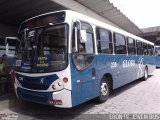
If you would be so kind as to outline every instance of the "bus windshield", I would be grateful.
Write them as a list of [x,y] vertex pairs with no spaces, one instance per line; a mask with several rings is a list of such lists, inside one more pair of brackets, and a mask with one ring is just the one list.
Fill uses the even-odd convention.
[[44,27],[28,30],[26,32],[20,33],[19,37],[21,41],[21,45],[19,48],[16,61],[15,68],[17,71],[26,72],[33,72],[33,73],[37,72],[39,73],[43,72],[48,72],[59,71],[65,69],[67,66],[67,32],[68,28],[66,24],[62,24],[60,25],[46,26]]

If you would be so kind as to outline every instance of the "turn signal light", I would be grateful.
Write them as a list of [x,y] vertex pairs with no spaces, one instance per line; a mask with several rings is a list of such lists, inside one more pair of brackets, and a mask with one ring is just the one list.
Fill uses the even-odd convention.
[[68,78],[66,77],[64,77],[63,80],[64,83],[67,83],[68,82]]

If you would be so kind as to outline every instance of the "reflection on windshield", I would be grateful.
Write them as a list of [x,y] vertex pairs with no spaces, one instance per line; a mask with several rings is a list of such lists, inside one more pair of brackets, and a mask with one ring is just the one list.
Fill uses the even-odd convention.
[[17,59],[18,64],[16,64],[16,68],[18,71],[29,72],[49,72],[62,70],[66,68],[67,64],[67,31],[67,25],[58,25],[56,26],[51,26],[43,28],[32,30],[27,31],[26,40],[25,40],[23,36],[22,39],[21,49],[18,55],[18,61]]

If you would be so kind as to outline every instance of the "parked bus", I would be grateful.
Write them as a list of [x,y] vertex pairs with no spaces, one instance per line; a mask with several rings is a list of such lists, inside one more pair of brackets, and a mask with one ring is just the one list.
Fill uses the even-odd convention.
[[[13,41],[13,39],[17,39],[14,37],[1,37],[0,40],[0,57],[4,56],[2,55],[7,55],[7,57],[6,61],[5,61],[7,65],[11,68],[13,68],[15,61],[14,63],[15,52],[17,44],[17,40]],[[8,47],[7,49],[5,48]],[[6,51],[7,50],[9,51]]]
[[52,106],[64,108],[70,108],[95,98],[102,103],[108,99],[110,91],[140,78],[147,79],[148,75],[154,71],[155,67],[154,42],[153,43],[124,31],[111,26],[79,13],[69,10],[64,10],[40,15],[27,20],[22,23],[19,29],[18,37],[21,42],[16,56],[15,71],[16,69],[15,88],[16,94],[19,99]]
[[4,37],[0,37],[0,57],[2,57],[5,53],[6,55],[6,51],[5,38]]
[[155,44],[156,57],[156,66],[159,67],[160,67],[160,41],[156,41]]

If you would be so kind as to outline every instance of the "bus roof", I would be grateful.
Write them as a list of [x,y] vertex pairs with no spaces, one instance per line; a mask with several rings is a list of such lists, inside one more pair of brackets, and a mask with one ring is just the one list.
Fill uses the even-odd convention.
[[43,16],[48,15],[54,13],[62,12],[66,12],[66,16],[68,16],[68,15],[72,17],[73,18],[77,17],[76,18],[87,22],[95,25],[99,27],[107,29],[117,33],[122,34],[128,37],[130,37],[137,40],[153,45],[154,45],[154,43],[149,41],[137,36],[123,30],[112,26],[106,23],[104,23],[93,18],[87,16],[83,14],[70,10],[60,10],[62,11],[58,11],[50,12],[36,16],[26,20],[27,21],[25,21],[21,23],[22,24],[33,19]]
[[137,36],[123,30],[112,26],[106,23],[104,23],[93,18],[87,16],[80,13],[75,12],[70,10],[66,10],[66,12],[72,16],[77,16],[78,19],[91,23],[102,28],[104,28],[120,34],[122,34],[128,37],[130,37],[134,39],[139,40],[146,43],[153,45],[154,45],[154,43],[149,41]]

